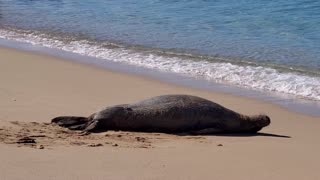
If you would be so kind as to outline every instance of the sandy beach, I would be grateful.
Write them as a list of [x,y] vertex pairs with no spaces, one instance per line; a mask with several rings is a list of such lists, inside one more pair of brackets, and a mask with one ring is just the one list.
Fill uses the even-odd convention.
[[[313,117],[288,111],[282,107],[253,99],[220,93],[211,92],[170,84],[134,74],[127,74],[76,63],[54,57],[0,47],[0,179],[132,179],[216,179],[259,180],[282,179],[299,180],[304,179],[313,180],[320,179],[319,167],[320,159],[320,144],[317,139],[320,135],[319,129],[320,125],[319,117]],[[48,124],[52,118],[62,115],[77,115],[86,116],[106,106],[133,102],[161,94],[189,94],[206,98],[238,112],[250,115],[263,113],[269,115],[272,120],[272,124],[255,136],[180,136],[157,133],[110,132],[81,136],[77,133]],[[16,143],[19,139],[31,135],[37,142],[33,145]]]

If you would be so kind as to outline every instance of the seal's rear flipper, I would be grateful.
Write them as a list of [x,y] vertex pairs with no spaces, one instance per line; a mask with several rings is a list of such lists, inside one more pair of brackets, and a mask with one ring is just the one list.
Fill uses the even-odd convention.
[[53,119],[52,119],[51,123],[55,123],[59,125],[60,126],[65,127],[76,130],[80,130],[84,129],[85,126],[88,121],[88,118],[84,117],[70,116],[59,116],[61,117],[57,117]]
[[92,121],[89,123],[88,124],[83,131],[86,132],[99,132],[102,130],[100,129],[99,128],[99,121],[97,120],[93,121]]

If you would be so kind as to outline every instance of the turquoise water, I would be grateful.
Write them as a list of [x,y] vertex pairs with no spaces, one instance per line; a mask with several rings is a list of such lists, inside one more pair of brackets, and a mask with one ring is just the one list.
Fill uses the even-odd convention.
[[232,0],[226,1],[218,0],[214,1],[204,0],[150,0],[146,1],[130,0],[19,0],[0,0],[0,37],[68,51],[80,54],[99,58],[103,61],[113,61],[147,68],[165,72],[171,72],[203,79],[214,82],[228,84],[260,91],[272,91],[294,95],[301,98],[320,100],[320,1],[314,0]]

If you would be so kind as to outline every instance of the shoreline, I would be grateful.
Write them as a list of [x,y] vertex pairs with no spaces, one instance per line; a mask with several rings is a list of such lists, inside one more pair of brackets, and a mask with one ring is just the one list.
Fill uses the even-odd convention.
[[[75,65],[82,66],[101,71],[123,75],[128,76],[133,76],[140,79],[148,81],[155,82],[168,86],[172,86],[178,88],[189,89],[192,91],[198,91],[211,94],[210,93],[214,94],[218,96],[230,96],[230,98],[238,98],[244,100],[244,101],[249,100],[255,102],[272,105],[289,112],[308,116],[313,117],[320,117],[320,113],[318,114],[312,111],[308,112],[295,110],[293,106],[297,104],[297,107],[310,104],[312,106],[313,103],[318,106],[318,102],[314,101],[310,101],[302,99],[292,99],[295,97],[289,97],[287,100],[283,94],[278,96],[274,95],[270,92],[261,92],[228,85],[220,84],[214,84],[215,87],[209,87],[198,85],[201,83],[209,83],[204,80],[200,80],[192,79],[188,77],[180,76],[172,73],[156,72],[144,69],[140,67],[135,67],[131,65],[122,64],[114,63],[107,62],[105,66],[101,66],[101,65],[94,62],[90,63],[87,59],[92,59],[92,58],[67,52],[63,52],[66,54],[58,55],[57,53],[61,50],[55,50],[49,54],[47,51],[39,51],[43,49],[41,48],[36,50],[30,49],[23,49],[24,45],[18,48],[14,47],[7,47],[0,44],[0,49],[5,50],[24,53],[31,55],[36,55],[44,58],[48,58],[68,63]],[[287,106],[284,104],[289,104],[290,101],[299,103]],[[281,105],[281,101],[285,101],[285,103]],[[200,81],[196,84],[194,84],[195,81]],[[51,51],[51,48],[46,49]],[[180,80],[183,82],[178,82]],[[275,103],[279,102],[280,104]]]
[[[48,144],[43,143],[44,149],[33,148],[0,142],[0,153],[2,157],[0,165],[0,173],[4,179],[97,179],[236,179],[242,180],[258,177],[262,180],[279,179],[319,179],[318,168],[320,144],[315,143],[315,138],[320,136],[318,128],[320,124],[320,118],[289,111],[280,106],[254,99],[170,84],[139,75],[114,71],[74,62],[51,56],[7,48],[0,48],[0,100],[0,140],[5,140],[9,137],[14,139],[27,132],[30,133],[51,132],[40,123],[48,123],[53,117],[63,115],[72,115],[87,116],[98,109],[111,105],[134,102],[149,97],[164,94],[187,94],[199,96],[211,100],[240,113],[250,115],[263,113],[269,115],[271,119],[271,125],[263,129],[259,134],[252,136],[206,136],[196,137],[190,136],[182,137],[173,135],[117,132],[107,132],[108,136],[104,134],[89,137],[96,138],[95,142],[104,143],[101,147],[90,147],[73,143],[81,140],[80,136],[74,137],[52,138]],[[151,142],[151,147],[136,147],[135,137],[142,137]],[[117,143],[117,146],[108,144],[109,142]],[[44,142],[38,137],[39,143]],[[16,128],[20,123],[22,128]]]
[[[44,32],[44,35],[40,32],[34,34],[27,32],[15,32],[15,30],[1,33],[1,39],[0,44],[7,46],[10,44],[14,48],[31,50],[37,53],[43,53],[58,56],[63,58],[72,59],[88,64],[92,64],[126,72],[128,71],[153,77],[159,79],[165,79],[175,83],[180,79],[184,79],[182,85],[194,86],[215,91],[219,90],[238,95],[251,96],[287,107],[291,107],[296,111],[301,112],[301,109],[310,114],[315,114],[320,116],[320,111],[319,90],[320,82],[317,76],[309,76],[308,73],[304,74],[300,70],[294,71],[288,66],[288,71],[285,71],[283,66],[275,67],[277,66],[259,64],[253,65],[237,64],[238,60],[228,60],[222,57],[220,58],[213,57],[211,61],[191,53],[191,59],[182,55],[172,53],[163,49],[165,54],[157,54],[158,50],[152,48],[148,50],[138,49],[120,45],[114,45],[111,41],[111,47],[102,43],[84,39],[73,40],[70,42],[65,42],[62,38],[56,37],[52,37]],[[65,35],[71,39],[72,36]],[[172,81],[173,76],[176,82]],[[302,108],[306,106],[309,108]]]
[[23,42],[1,39],[0,44],[0,48],[5,48],[42,55],[82,64],[109,71],[132,75],[157,81],[167,84],[211,92],[247,98],[273,104],[294,112],[320,118],[320,102],[296,97],[292,95],[275,92],[259,91],[251,89],[248,89],[231,85],[212,82],[202,79],[189,77],[169,72],[164,72],[160,71],[117,62],[109,61],[102,62],[99,58],[96,58],[65,51],[53,48],[44,47]]

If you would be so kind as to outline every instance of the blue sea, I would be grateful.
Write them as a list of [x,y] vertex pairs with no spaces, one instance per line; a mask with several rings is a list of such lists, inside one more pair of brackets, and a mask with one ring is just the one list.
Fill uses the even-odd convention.
[[61,50],[99,59],[101,63],[108,62],[114,62],[135,67],[139,67],[159,72],[176,74],[209,82],[228,85],[260,92],[287,94],[303,100],[320,101],[320,0],[314,0],[148,0],[0,0],[0,39],[11,40]]

